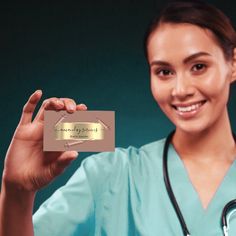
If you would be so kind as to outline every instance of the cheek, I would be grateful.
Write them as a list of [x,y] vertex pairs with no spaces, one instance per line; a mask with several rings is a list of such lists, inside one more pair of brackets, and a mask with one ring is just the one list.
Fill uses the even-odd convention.
[[169,87],[163,83],[159,83],[158,80],[152,77],[151,78],[151,91],[153,96],[157,103],[161,106],[165,104],[168,100],[170,92],[169,91]]
[[220,96],[222,101],[224,100],[223,97],[228,97],[229,87],[229,83],[227,77],[229,75],[223,74],[220,70],[216,70],[215,73],[209,73],[206,79],[203,78],[201,85],[202,92],[211,99],[219,99]]

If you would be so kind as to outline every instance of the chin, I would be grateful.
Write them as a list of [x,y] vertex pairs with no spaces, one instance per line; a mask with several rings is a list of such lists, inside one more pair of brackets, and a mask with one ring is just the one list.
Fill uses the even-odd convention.
[[177,132],[182,132],[190,134],[194,134],[194,135],[206,133],[208,129],[207,125],[201,124],[198,122],[177,122],[175,123],[176,129],[177,130],[179,131]]

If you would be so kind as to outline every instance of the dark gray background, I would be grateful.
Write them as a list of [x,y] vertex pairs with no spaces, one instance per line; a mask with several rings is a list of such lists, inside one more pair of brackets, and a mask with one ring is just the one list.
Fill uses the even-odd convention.
[[[77,103],[85,103],[89,110],[114,110],[116,114],[116,147],[126,147],[130,145],[139,146],[166,136],[173,126],[162,113],[151,94],[148,68],[144,56],[142,46],[143,35],[147,25],[151,19],[167,1],[140,1],[136,0],[110,1],[97,1],[78,1],[74,2],[64,1],[64,3],[35,1],[31,4],[27,4],[21,1],[17,3],[0,3],[0,16],[1,33],[0,42],[1,53],[0,66],[1,70],[0,101],[1,112],[0,117],[0,175],[2,172],[5,155],[12,136],[20,117],[22,108],[31,93],[37,89],[42,89],[44,94],[42,100],[52,96],[73,98]],[[79,166],[82,159],[93,153],[80,153],[78,159],[67,169],[65,173],[37,194],[35,209],[59,187],[64,184],[72,174]],[[207,1],[221,8],[236,24],[235,8],[232,1]],[[236,117],[235,86],[233,85],[229,105],[229,109],[233,130],[236,128]]]

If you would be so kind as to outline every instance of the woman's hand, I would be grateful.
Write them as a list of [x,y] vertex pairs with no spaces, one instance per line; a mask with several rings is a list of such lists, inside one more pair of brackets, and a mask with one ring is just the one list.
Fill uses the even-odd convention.
[[16,129],[9,147],[6,156],[3,174],[3,180],[6,187],[28,191],[36,191],[48,184],[58,175],[62,173],[65,168],[77,157],[78,153],[74,151],[58,152],[43,152],[43,137],[44,115],[44,110],[65,110],[70,113],[72,113],[77,110],[85,110],[88,108],[82,104],[78,105],[72,99],[66,98],[51,98],[44,101],[33,121],[32,119],[33,113],[42,95],[42,90],[38,90],[32,94],[23,109],[20,121]]

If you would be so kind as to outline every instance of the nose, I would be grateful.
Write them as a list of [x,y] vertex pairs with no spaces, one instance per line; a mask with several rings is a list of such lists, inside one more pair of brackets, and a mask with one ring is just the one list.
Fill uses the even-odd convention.
[[194,94],[194,88],[191,82],[191,78],[187,78],[183,76],[177,76],[175,80],[175,82],[172,91],[172,96],[177,98],[179,99],[183,99]]

